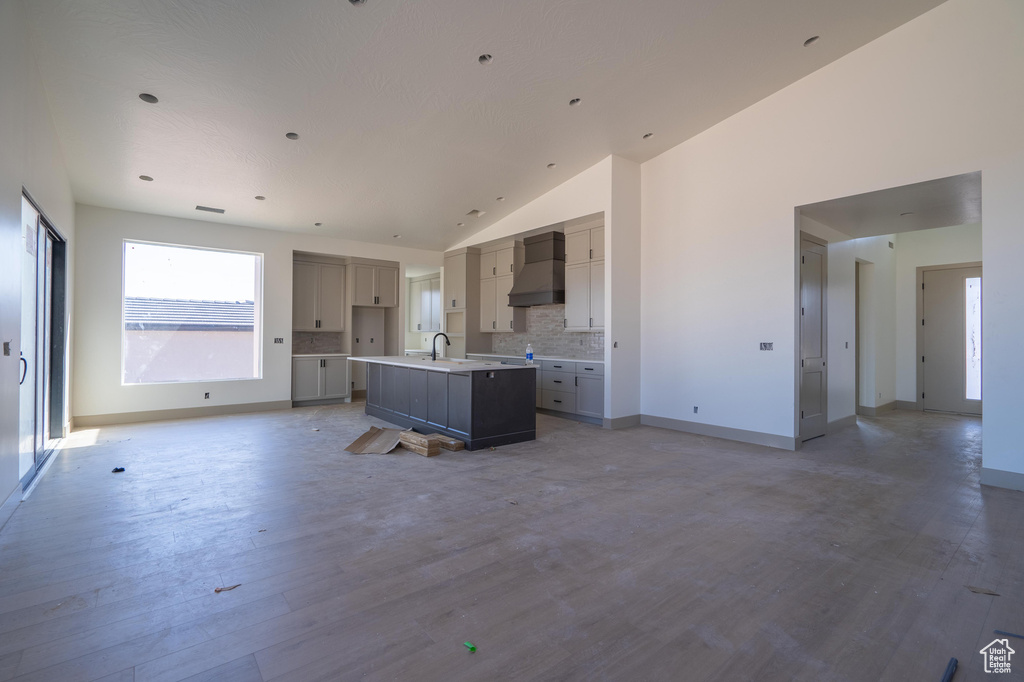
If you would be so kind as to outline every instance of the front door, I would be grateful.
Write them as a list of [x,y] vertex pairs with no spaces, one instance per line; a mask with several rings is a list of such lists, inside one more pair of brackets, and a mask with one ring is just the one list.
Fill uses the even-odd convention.
[[923,379],[922,403],[925,410],[929,410],[981,415],[982,411],[981,378],[981,302],[982,268],[978,266],[951,269],[925,270],[922,274],[922,349],[921,368]]
[[800,283],[800,388],[799,405],[800,415],[799,426],[800,440],[805,441],[825,434],[827,423],[826,324],[826,310],[827,252],[825,246],[806,239],[801,239]]

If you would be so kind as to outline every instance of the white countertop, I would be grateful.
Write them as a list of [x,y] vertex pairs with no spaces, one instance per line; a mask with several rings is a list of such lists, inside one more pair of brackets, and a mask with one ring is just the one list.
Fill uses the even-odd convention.
[[537,365],[503,365],[498,360],[490,361],[481,361],[447,358],[439,358],[435,361],[431,360],[429,356],[424,357],[414,356],[370,356],[368,357],[349,357],[350,361],[366,362],[446,372],[459,372],[493,370],[501,370],[538,369]]
[[351,354],[339,353],[295,353],[291,356],[294,358],[309,357],[349,357]]
[[[557,357],[534,355],[534,363],[543,360],[561,362],[568,362],[589,363],[604,364],[603,360],[584,358],[569,358]],[[475,356],[500,359],[507,358],[514,358],[520,360],[525,360],[525,356],[517,356],[497,354],[479,353],[468,352],[465,354]]]

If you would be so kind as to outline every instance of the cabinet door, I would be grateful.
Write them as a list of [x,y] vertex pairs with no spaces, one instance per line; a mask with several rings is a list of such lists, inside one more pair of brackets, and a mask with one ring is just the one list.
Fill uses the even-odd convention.
[[[440,278],[430,280],[429,296],[430,304],[429,331],[438,332],[441,328],[441,303]],[[426,293],[426,286],[424,290]]]
[[398,276],[399,272],[397,268],[385,267],[377,267],[375,276],[376,284],[376,305],[384,307],[398,307]]
[[319,269],[319,331],[344,331],[345,324],[345,267],[340,265],[320,264]]
[[508,295],[512,288],[513,284],[513,275],[509,274],[495,278],[496,288],[496,297],[495,301],[496,313],[496,331],[503,332],[521,331],[513,328],[513,316],[515,309],[509,306],[509,302]]
[[496,284],[497,280],[493,278],[482,279],[480,283],[480,328],[482,332],[494,332],[497,328],[496,291]]
[[604,227],[598,227],[590,230],[590,238],[591,260],[603,260],[605,256],[604,237]]
[[422,325],[423,313],[422,306],[423,290],[425,282],[421,281],[414,281],[409,283],[409,290],[407,302],[408,313],[407,324],[407,332],[413,332],[426,330]]
[[348,364],[346,358],[324,358],[323,375],[323,398],[339,398],[348,397],[349,393]]
[[482,253],[480,256],[480,278],[482,279],[494,277],[496,276],[497,253],[493,252],[488,253]]
[[567,265],[585,262],[590,260],[590,230],[581,230],[581,231],[568,234],[565,235],[565,253]]
[[459,254],[445,258],[444,283],[444,308],[464,308],[466,304],[466,278],[467,274],[466,263],[466,254]]
[[590,264],[590,291],[589,302],[591,322],[591,327],[597,329],[604,328],[604,261],[595,261]]
[[316,327],[318,302],[317,298],[318,278],[318,265],[311,263],[293,262],[293,331],[316,331]]
[[514,248],[500,249],[496,254],[496,261],[495,266],[496,276],[510,275],[514,274]]
[[320,357],[312,357],[292,358],[292,400],[298,401],[316,399],[321,397],[320,388]]
[[375,286],[376,268],[373,266],[358,264],[350,265],[353,269],[353,305],[360,306],[370,306],[374,305],[375,295]]
[[576,410],[578,414],[600,418],[603,418],[604,394],[604,382],[602,376],[585,375],[576,377]]
[[589,262],[565,267],[565,327],[569,329],[590,329],[590,278],[591,266]]

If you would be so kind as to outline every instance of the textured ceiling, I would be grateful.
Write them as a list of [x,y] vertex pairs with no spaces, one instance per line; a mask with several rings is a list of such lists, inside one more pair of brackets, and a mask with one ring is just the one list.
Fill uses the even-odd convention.
[[[638,3],[607,0],[367,0],[363,6],[334,0],[23,0],[31,20],[43,79],[77,201],[100,206],[386,243],[400,233],[403,245],[441,250],[470,236],[611,154],[645,161],[939,4],[939,0],[650,0]],[[195,212],[196,204],[226,209],[223,216]],[[159,104],[145,104],[137,96],[144,91],[158,96]],[[814,34],[822,38],[808,49],[802,42]],[[477,62],[484,52],[494,56],[490,65]]]
[[860,238],[935,228],[957,226],[982,222],[982,184],[980,171],[814,203],[800,207],[801,214],[855,238]]

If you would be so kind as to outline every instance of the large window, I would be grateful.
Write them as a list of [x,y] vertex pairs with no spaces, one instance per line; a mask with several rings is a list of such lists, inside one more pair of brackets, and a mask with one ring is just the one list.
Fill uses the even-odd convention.
[[122,383],[127,384],[235,380],[259,378],[261,364],[262,254],[124,241]]

